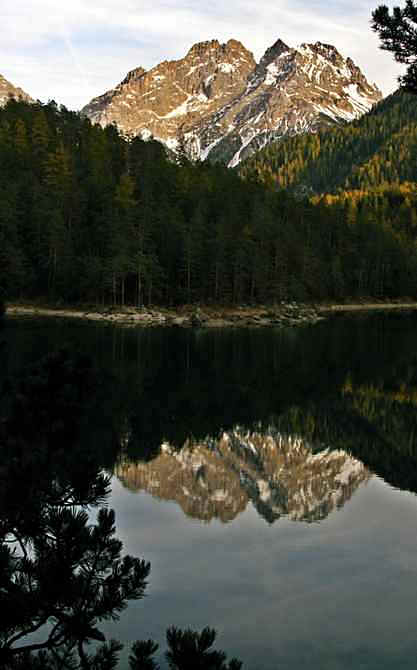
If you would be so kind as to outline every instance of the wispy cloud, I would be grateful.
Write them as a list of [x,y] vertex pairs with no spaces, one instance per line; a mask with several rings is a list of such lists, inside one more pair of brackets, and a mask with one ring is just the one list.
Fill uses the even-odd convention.
[[372,81],[376,81],[386,94],[396,88],[396,78],[401,71],[390,55],[379,50],[377,37],[370,30],[371,11],[379,3],[372,0],[338,0],[330,5],[322,0],[233,0],[207,0],[204,4],[197,0],[155,0],[148,2],[125,0],[75,0],[59,4],[54,0],[16,0],[0,10],[0,72],[14,83],[21,86],[33,96],[43,100],[53,98],[71,108],[78,108],[92,97],[115,85],[131,68],[141,65],[148,68],[165,59],[181,58],[194,42],[215,38],[224,41],[232,37],[241,40],[259,59],[267,47],[280,37],[292,46],[318,40],[334,44],[343,54],[350,55]]

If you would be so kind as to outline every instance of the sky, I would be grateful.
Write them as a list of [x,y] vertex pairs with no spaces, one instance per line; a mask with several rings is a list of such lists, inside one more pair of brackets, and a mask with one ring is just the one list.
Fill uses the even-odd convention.
[[93,0],[0,0],[0,73],[13,84],[22,88],[34,98],[46,102],[51,99],[71,109],[79,109],[93,97],[103,93],[121,81],[129,70],[139,66],[149,69],[161,61],[182,58],[194,43],[214,39],[224,42],[231,38],[240,40],[259,60],[267,48],[280,38],[293,48],[304,42],[319,41],[332,44],[345,56],[350,56],[371,82],[376,82],[385,96],[397,88],[397,78],[405,68],[395,63],[392,56],[378,48],[378,38],[370,29],[371,12],[379,4],[378,0]]

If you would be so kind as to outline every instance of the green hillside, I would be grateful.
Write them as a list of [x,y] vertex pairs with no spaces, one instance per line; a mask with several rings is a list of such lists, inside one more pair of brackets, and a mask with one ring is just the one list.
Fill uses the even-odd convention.
[[289,139],[273,143],[250,158],[240,166],[240,174],[245,178],[256,178],[277,188],[289,188],[296,191],[312,194],[334,193],[343,190],[368,190],[374,188],[417,180],[417,97],[398,91],[375,106],[373,110],[355,122],[314,134],[298,135]]

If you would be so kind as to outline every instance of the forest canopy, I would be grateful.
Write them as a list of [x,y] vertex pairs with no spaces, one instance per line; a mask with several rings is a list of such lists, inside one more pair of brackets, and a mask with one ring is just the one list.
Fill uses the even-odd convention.
[[[222,166],[189,162],[184,156],[176,163],[156,141],[126,140],[113,125],[104,129],[52,102],[46,105],[10,100],[0,114],[0,291],[10,299],[37,299],[51,302],[174,306],[185,303],[269,303],[292,299],[307,301],[365,296],[385,297],[414,296],[417,261],[415,245],[416,191],[412,175],[405,171],[394,180],[367,179],[366,174],[378,174],[382,162],[362,173],[354,172],[335,197],[328,198],[334,164],[321,168],[322,143],[330,157],[347,148],[344,140],[337,146],[338,130],[327,135],[304,136],[273,146],[263,165],[264,152],[239,174]],[[290,192],[292,164],[299,175],[302,163],[321,174],[321,187],[313,200],[307,175],[296,182],[301,187]],[[366,133],[352,124],[343,133],[354,142],[367,147]],[[274,180],[273,151],[277,151],[288,178]],[[364,121],[375,135],[380,119],[374,125],[372,113]],[[401,134],[403,108],[395,110]],[[400,150],[391,151],[393,173]],[[404,142],[405,152],[413,149]]]

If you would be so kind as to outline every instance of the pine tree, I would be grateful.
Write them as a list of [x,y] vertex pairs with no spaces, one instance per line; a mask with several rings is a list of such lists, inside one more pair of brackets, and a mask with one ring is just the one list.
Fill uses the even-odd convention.
[[388,7],[384,5],[380,5],[372,14],[372,28],[378,35],[381,41],[381,49],[393,52],[396,62],[407,64],[407,71],[405,75],[399,79],[401,85],[410,92],[417,93],[417,7],[413,0],[406,0],[404,8],[394,7],[391,14]]
[[[0,504],[2,511],[0,530],[0,666],[6,670],[68,667],[86,670],[115,668],[120,643],[107,643],[98,626],[102,620],[116,619],[129,600],[142,598],[150,568],[149,562],[129,556],[121,557],[122,544],[115,536],[114,512],[103,507],[98,510],[96,524],[90,524],[87,508],[101,504],[107,495],[109,482],[82,442],[80,431],[85,430],[82,415],[89,411],[96,388],[94,373],[88,360],[82,357],[73,358],[65,351],[47,358],[25,375],[6,405],[9,409],[0,422],[0,453],[6,465],[1,471]],[[88,654],[84,646],[91,641],[103,643],[94,654]],[[40,642],[32,642],[27,636],[36,631],[43,635]],[[26,493],[22,501],[21,490]]]

